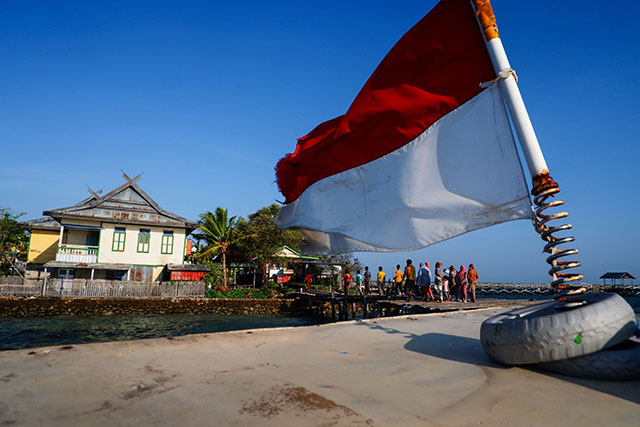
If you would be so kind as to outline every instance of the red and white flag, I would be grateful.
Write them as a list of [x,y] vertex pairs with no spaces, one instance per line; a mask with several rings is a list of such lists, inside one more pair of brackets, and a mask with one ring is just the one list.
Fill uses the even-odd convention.
[[502,97],[498,85],[481,88],[480,83],[490,81],[496,76],[470,0],[442,0],[436,7],[401,38],[379,65],[355,99],[346,114],[321,124],[298,142],[295,152],[281,159],[276,166],[277,183],[286,200],[276,223],[282,228],[298,228],[305,235],[307,243],[305,250],[311,253],[337,253],[357,251],[401,251],[418,249],[473,230],[512,220],[533,218],[530,198]]

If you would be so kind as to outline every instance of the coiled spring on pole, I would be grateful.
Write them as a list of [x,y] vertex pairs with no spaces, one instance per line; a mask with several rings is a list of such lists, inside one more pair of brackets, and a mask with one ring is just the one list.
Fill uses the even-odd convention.
[[574,248],[562,248],[558,246],[575,241],[573,236],[561,237],[555,235],[559,232],[572,229],[572,224],[565,224],[557,226],[549,226],[548,222],[568,217],[568,212],[546,213],[545,210],[564,205],[564,200],[551,200],[560,190],[558,185],[546,174],[536,186],[535,178],[532,193],[534,197],[535,212],[534,227],[544,241],[548,242],[544,247],[543,251],[551,255],[547,257],[546,262],[552,266],[549,272],[553,279],[551,284],[553,288],[562,292],[553,298],[564,303],[559,309],[569,309],[586,304],[586,300],[575,297],[586,292],[586,287],[571,283],[580,281],[584,276],[578,273],[565,271],[578,267],[582,264],[578,261],[561,260],[563,258],[577,254],[578,250]]

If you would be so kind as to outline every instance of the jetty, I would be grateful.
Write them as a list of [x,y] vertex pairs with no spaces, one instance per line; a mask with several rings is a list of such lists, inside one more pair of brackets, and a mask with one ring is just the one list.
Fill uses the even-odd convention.
[[521,306],[532,304],[541,301],[525,296],[514,300],[482,297],[473,302],[441,301],[424,301],[413,298],[409,301],[404,296],[389,296],[373,294],[366,295],[356,294],[346,295],[342,293],[319,291],[300,291],[287,294],[284,298],[296,300],[306,306],[308,312],[327,321],[331,322],[360,319],[366,319],[414,314],[421,314],[444,313],[493,308],[498,307]]

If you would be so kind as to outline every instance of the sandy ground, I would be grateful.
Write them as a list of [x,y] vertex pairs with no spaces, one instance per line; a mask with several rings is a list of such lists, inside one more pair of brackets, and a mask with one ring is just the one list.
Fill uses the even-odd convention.
[[517,367],[500,366],[488,360],[478,340],[481,321],[500,310],[492,309],[472,312],[409,316],[296,328],[245,331],[137,341],[92,344],[0,352],[0,425],[79,425],[168,425],[191,426],[214,425],[318,426],[345,425],[637,425],[640,418],[640,381],[616,383],[575,379]]

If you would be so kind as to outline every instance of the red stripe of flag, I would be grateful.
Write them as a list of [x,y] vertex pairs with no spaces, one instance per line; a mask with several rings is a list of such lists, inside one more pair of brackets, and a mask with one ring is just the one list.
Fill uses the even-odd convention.
[[277,182],[286,204],[296,200],[306,189],[317,181],[364,164],[383,156],[409,143],[442,117],[474,97],[481,91],[478,83],[493,79],[495,75],[484,41],[469,0],[443,0],[399,40],[379,65],[359,93],[346,114],[321,124],[308,134],[298,140],[296,150],[279,161],[276,167]]

